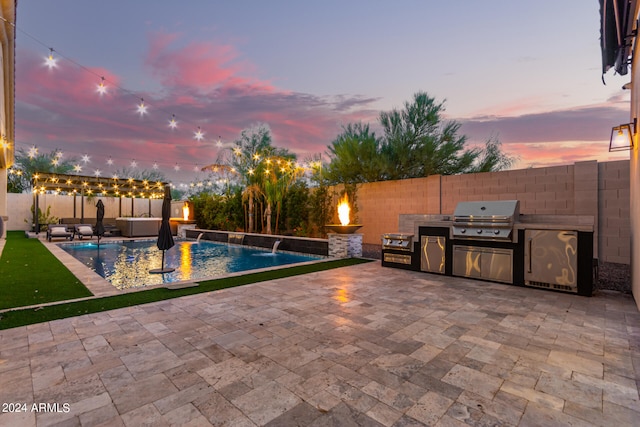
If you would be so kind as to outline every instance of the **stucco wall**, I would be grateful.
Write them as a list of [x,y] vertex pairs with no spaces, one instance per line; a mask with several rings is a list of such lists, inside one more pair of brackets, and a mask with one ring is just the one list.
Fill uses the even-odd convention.
[[[134,216],[149,216],[149,199],[140,199],[104,197],[98,197],[90,199],[84,198],[83,204],[81,197],[63,196],[48,194],[39,196],[38,204],[42,212],[46,213],[47,207],[51,207],[50,215],[60,218],[81,218],[84,205],[84,218],[96,219],[96,205],[98,200],[102,200],[105,207],[105,218],[112,218],[123,216],[131,216],[132,200],[134,201]],[[6,229],[11,230],[31,230],[32,215],[30,210],[33,203],[33,194],[8,193],[8,213],[9,219]],[[151,217],[161,217],[162,200],[154,198],[151,202]],[[75,204],[75,216],[74,213],[74,202]]]

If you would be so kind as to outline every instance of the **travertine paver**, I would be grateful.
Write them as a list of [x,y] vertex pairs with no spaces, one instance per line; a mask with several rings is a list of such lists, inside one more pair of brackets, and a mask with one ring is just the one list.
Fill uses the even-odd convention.
[[640,316],[631,296],[602,292],[591,298],[526,288],[385,268],[375,262],[355,266],[18,328],[0,332],[0,426],[96,425],[277,426],[412,426],[517,425],[640,426],[640,400],[638,396],[640,357]]

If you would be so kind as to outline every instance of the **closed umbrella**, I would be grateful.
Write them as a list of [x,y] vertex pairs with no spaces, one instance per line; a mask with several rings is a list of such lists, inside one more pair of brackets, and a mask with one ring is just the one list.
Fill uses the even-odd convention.
[[165,251],[169,249],[175,245],[170,226],[171,202],[171,198],[170,185],[165,186],[165,190],[162,208],[162,218],[158,236],[157,245],[158,249],[162,250],[162,264],[160,269],[156,269],[150,270],[150,273],[168,273],[174,271],[176,268],[165,268],[164,265]]
[[99,249],[100,239],[105,233],[105,229],[103,223],[105,213],[105,209],[102,200],[98,200],[97,205],[96,204],[97,209],[96,218],[97,218],[94,232],[98,238],[98,247]]

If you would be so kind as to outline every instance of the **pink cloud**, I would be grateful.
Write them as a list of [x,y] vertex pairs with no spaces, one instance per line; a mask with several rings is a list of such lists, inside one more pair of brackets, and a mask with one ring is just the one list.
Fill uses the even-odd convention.
[[220,88],[242,88],[257,90],[273,91],[274,89],[269,83],[246,77],[240,76],[252,68],[249,64],[238,60],[239,55],[234,46],[218,44],[211,42],[192,42],[184,46],[177,46],[180,39],[178,34],[154,33],[150,35],[150,49],[144,62],[165,87],[190,87],[205,93]]

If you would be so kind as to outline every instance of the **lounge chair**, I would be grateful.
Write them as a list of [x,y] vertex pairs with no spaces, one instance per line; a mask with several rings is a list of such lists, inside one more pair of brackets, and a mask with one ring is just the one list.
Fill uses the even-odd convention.
[[47,230],[47,238],[49,242],[54,238],[64,238],[69,240],[73,240],[74,233],[68,229],[66,225],[62,224],[49,224]]
[[87,237],[92,238],[94,234],[94,230],[92,226],[88,224],[76,224],[74,227],[76,237],[77,236],[81,241],[83,237]]

